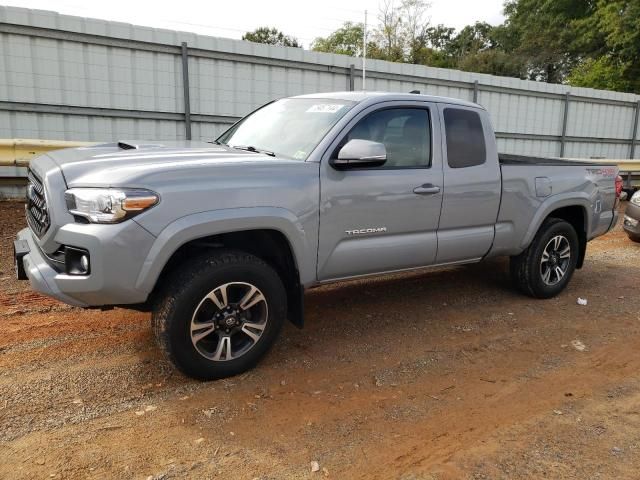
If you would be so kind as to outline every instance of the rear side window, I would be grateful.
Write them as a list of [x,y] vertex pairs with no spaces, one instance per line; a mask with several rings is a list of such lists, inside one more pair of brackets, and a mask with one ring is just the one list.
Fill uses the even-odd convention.
[[444,111],[444,116],[446,136],[448,165],[452,168],[465,168],[484,164],[486,160],[486,149],[483,130],[481,120],[479,114],[475,111],[452,108],[446,108]]

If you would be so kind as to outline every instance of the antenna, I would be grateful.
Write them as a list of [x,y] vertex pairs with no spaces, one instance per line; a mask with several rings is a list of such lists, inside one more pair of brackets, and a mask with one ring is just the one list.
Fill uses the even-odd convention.
[[363,51],[362,56],[363,54],[362,65],[362,90],[365,91],[366,89],[366,59],[367,37],[367,11],[365,8],[364,15],[363,41]]

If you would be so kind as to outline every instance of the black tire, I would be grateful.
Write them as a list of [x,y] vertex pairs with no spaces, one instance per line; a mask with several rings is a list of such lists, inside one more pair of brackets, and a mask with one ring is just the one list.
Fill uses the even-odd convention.
[[628,236],[631,241],[638,243],[640,243],[640,235],[636,235],[628,233]]
[[[192,259],[167,282],[155,306],[152,316],[152,324],[157,343],[167,358],[183,373],[195,379],[210,380],[233,376],[252,368],[269,349],[277,337],[286,317],[287,297],[281,279],[272,267],[257,257],[240,251],[222,250]],[[256,335],[260,332],[260,337],[249,346],[242,344],[253,339],[247,335],[241,317],[245,314],[251,320],[251,309],[262,309],[254,317],[265,316],[264,323],[260,330],[249,330]],[[247,291],[252,287],[257,289],[255,296],[263,298],[255,306],[243,310],[237,293],[231,290],[238,290],[246,285]],[[234,338],[248,350],[236,357],[232,357]],[[209,298],[212,294],[222,303],[228,303],[227,309],[236,308],[237,314],[221,309]],[[238,323],[230,330],[224,330],[228,316]],[[195,335],[206,332],[210,328],[214,329],[202,339],[192,341]],[[211,318],[204,323],[199,323],[195,317],[201,313],[206,314],[203,318]],[[229,299],[222,302],[221,288],[225,290],[225,298],[228,290]],[[206,358],[204,354],[218,355],[218,360]],[[193,324],[200,328],[195,334]],[[204,352],[209,345],[211,351]],[[226,335],[230,340],[222,340]]]
[[[579,243],[577,234],[572,225],[562,219],[550,218],[545,220],[528,248],[518,256],[511,257],[510,270],[512,280],[520,291],[534,298],[552,298],[561,292],[569,282],[575,270],[579,252]],[[557,237],[565,238],[570,250],[570,256],[567,260],[566,265],[558,263],[562,272],[564,267],[565,274],[556,282],[549,285],[550,279],[545,280],[544,275],[550,264],[546,262],[543,268],[543,253],[548,246],[554,247],[550,243]],[[564,262],[564,259],[554,258],[552,262]],[[555,266],[550,268],[555,271]],[[565,245],[563,240],[561,245]],[[554,257],[559,256],[554,253]],[[557,277],[561,276],[553,273]]]
[[630,189],[623,189],[623,191],[627,194],[626,201],[630,201],[631,197],[634,195],[635,191],[636,190]]

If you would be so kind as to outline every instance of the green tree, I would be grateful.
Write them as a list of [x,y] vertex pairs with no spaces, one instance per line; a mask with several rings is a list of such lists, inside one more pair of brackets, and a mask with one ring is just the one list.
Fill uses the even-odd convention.
[[363,24],[359,23],[355,24],[350,22],[345,22],[341,27],[327,37],[319,37],[314,40],[311,45],[312,50],[321,52],[341,54],[352,56],[362,56],[363,28]]
[[461,70],[465,71],[518,78],[522,78],[524,72],[526,67],[519,57],[505,52],[496,48],[491,48],[467,55],[459,59],[456,66]]
[[459,58],[495,47],[495,43],[491,35],[493,28],[491,25],[485,22],[477,22],[473,25],[469,25],[463,28],[449,43],[446,47],[453,55]]
[[456,34],[454,28],[438,25],[436,26],[427,26],[417,38],[412,49],[411,56],[411,63],[427,65],[442,68],[457,68],[457,60],[450,54],[449,45]]
[[404,38],[403,42],[405,45],[405,62],[417,64],[422,56],[421,51],[424,47],[424,38],[428,25],[426,14],[430,4],[422,0],[403,0],[400,8],[402,20],[402,35]]
[[[518,56],[526,60],[527,77],[533,80],[540,80],[552,83],[562,83],[570,71],[579,61],[584,52],[585,45],[580,34],[585,21],[593,15],[595,10],[595,2],[591,0],[508,0],[505,5],[505,29],[514,41],[513,50],[507,52]],[[597,42],[597,38],[593,38],[591,42]]]
[[416,63],[445,68],[453,68],[481,73],[506,76],[521,77],[526,67],[517,55],[508,53],[504,50],[504,45],[508,44],[509,39],[502,26],[495,26],[482,22],[478,22],[473,25],[466,26],[460,32],[456,33],[455,29],[439,25],[427,28],[422,38],[422,46]]
[[[431,26],[425,17],[429,4],[422,0],[382,0],[377,26],[372,26],[367,46],[367,56],[371,58],[418,64],[556,83],[567,83],[571,85],[640,93],[640,0],[506,0],[504,9],[505,19],[503,24],[494,26],[484,22],[477,22],[458,31],[444,25]],[[362,54],[362,24],[347,23],[326,38],[317,38],[312,45],[314,50],[358,56]]]
[[508,51],[508,37],[503,27],[497,27],[484,22],[478,22],[465,27],[444,46],[445,52],[452,58],[456,68],[467,71],[520,78],[525,77],[526,66],[521,57],[517,53]]
[[605,44],[610,51],[621,58],[633,61],[640,59],[640,3],[636,0],[599,0],[597,3],[596,17],[598,29],[605,35]]
[[617,89],[626,82],[625,90],[640,94],[640,2],[636,0],[598,0],[596,15],[597,28],[604,36],[604,42],[608,60],[608,65],[612,68],[617,67],[619,73],[624,81],[619,84],[614,84],[613,88]]
[[250,42],[267,44],[272,45],[292,47],[296,47],[301,48],[301,46],[296,38],[286,35],[275,28],[264,27],[260,27],[251,32],[247,32],[242,36],[242,40],[250,41]]
[[591,58],[587,59],[573,69],[568,76],[567,81],[570,85],[584,87],[609,90],[624,91],[632,91],[633,87],[632,82],[625,78],[625,74],[631,65],[618,62],[609,56],[602,56],[595,59]]
[[390,61],[399,62],[404,61],[404,57],[405,39],[403,35],[403,26],[402,11],[393,0],[383,0],[380,7],[378,17],[379,24],[377,28],[373,30],[372,38],[379,48],[374,48],[371,53],[379,53],[379,58]]
[[[354,24],[347,21],[344,25],[327,37],[318,37],[311,43],[311,49],[315,51],[330,53],[343,54],[358,57],[362,55],[363,30],[363,24]],[[368,35],[369,39],[367,43],[367,58],[378,59],[387,59],[387,55],[385,49],[374,39]]]
[[425,31],[423,35],[428,46],[437,50],[445,50],[451,41],[455,36],[455,28],[449,27],[440,24],[434,27],[428,27]]

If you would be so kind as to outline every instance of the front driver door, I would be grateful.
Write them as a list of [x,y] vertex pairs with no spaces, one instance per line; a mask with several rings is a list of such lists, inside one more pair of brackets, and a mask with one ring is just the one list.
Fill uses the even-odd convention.
[[[318,258],[318,280],[323,281],[430,265],[435,261],[437,250],[437,231],[442,201],[443,183],[439,119],[437,110],[432,103],[416,102],[387,102],[365,110],[355,117],[336,139],[323,158],[320,170],[320,224]],[[328,162],[346,142],[355,138],[383,143],[387,151],[387,162],[382,166],[363,169],[338,171]]]

